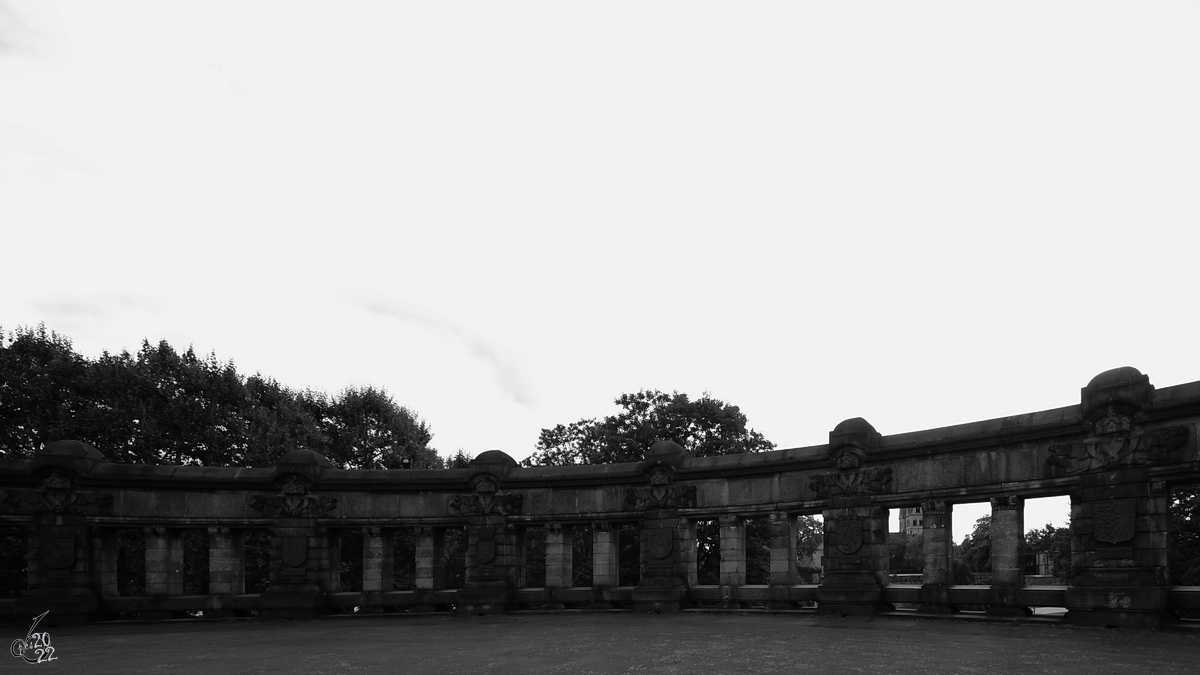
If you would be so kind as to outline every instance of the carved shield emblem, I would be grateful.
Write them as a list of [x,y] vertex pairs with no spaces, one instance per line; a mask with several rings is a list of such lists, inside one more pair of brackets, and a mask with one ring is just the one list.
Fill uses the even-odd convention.
[[859,550],[862,544],[862,519],[844,519],[836,521],[836,547],[838,551],[844,554],[851,554]]
[[307,561],[307,537],[303,536],[288,536],[283,538],[282,543],[282,558],[285,565],[289,567],[300,567]]
[[1136,511],[1135,500],[1129,499],[1097,503],[1093,505],[1094,523],[1094,535],[1097,541],[1115,544],[1132,539],[1135,533],[1135,519]]
[[67,569],[73,566],[75,559],[74,537],[50,537],[41,539],[41,564],[48,569]]
[[495,531],[490,527],[477,529],[477,542],[476,551],[477,559],[480,564],[490,564],[496,559],[496,543],[494,537]]
[[668,558],[672,550],[673,544],[672,529],[654,529],[647,532],[647,539],[648,551],[653,558],[662,559]]

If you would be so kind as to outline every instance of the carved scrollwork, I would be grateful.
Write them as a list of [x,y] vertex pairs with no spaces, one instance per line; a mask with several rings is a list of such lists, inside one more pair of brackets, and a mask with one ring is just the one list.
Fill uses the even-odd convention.
[[499,490],[497,484],[491,477],[481,476],[474,481],[475,493],[467,495],[454,496],[448,504],[448,510],[452,515],[465,516],[509,515],[520,513],[523,507],[523,495],[508,493]]
[[282,516],[295,517],[324,515],[336,508],[337,501],[334,497],[311,495],[306,484],[296,476],[290,476],[281,484],[279,494],[269,496],[257,495],[252,498],[251,507],[270,517]]
[[1050,445],[1047,464],[1063,468],[1068,475],[1097,471],[1134,467],[1167,460],[1165,455],[1187,444],[1189,434],[1187,426],[1173,426],[1142,433],[1120,433],[1124,426],[1106,417],[1096,428],[1118,431],[1074,442]]
[[809,486],[818,498],[834,497],[838,496],[881,493],[890,490],[893,470],[889,467],[868,467],[870,468],[814,475],[810,479]]
[[67,513],[82,514],[93,514],[111,507],[113,503],[112,493],[82,492],[76,491],[69,479],[57,473],[52,473],[42,480],[39,490],[20,490],[8,491],[0,502],[9,512],[30,514],[45,513],[63,514]]
[[626,493],[624,506],[628,510],[667,509],[678,508],[690,508],[695,506],[697,490],[695,486],[675,486],[671,484],[672,478],[670,470],[664,467],[656,467],[648,473],[649,487],[628,489]]

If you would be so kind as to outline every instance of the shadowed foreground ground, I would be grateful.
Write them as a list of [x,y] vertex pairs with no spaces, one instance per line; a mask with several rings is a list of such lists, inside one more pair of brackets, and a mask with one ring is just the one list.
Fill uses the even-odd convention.
[[[0,650],[0,672],[103,674],[150,673],[256,674],[261,673],[576,673],[605,672],[690,673],[1106,673],[1200,673],[1200,635],[1075,628],[1059,625],[1021,625],[899,619],[821,619],[804,615],[746,615],[690,614],[666,616],[615,614],[555,613],[460,619],[443,616],[393,616],[262,623],[246,622],[100,625],[48,629],[59,660],[30,666]],[[28,630],[5,626],[14,636],[3,635],[5,646]]]

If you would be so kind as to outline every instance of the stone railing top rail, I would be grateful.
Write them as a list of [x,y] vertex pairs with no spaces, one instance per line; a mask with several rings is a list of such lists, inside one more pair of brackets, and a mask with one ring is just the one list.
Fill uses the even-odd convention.
[[[1081,403],[1070,406],[932,429],[881,436],[862,418],[849,419],[836,426],[826,444],[756,453],[697,458],[689,457],[675,443],[661,442],[648,452],[646,462],[548,467],[519,467],[513,459],[497,449],[479,454],[468,469],[432,470],[343,470],[334,468],[326,458],[310,450],[292,450],[272,468],[256,468],[120,464],[108,462],[100,451],[80,441],[61,441],[47,445],[31,458],[0,458],[0,483],[14,487],[32,486],[52,471],[69,474],[87,485],[142,488],[204,486],[208,489],[265,489],[287,474],[297,474],[321,490],[404,491],[460,491],[478,475],[488,473],[501,481],[505,488],[619,485],[645,482],[648,469],[657,464],[668,465],[678,480],[767,475],[784,470],[802,472],[852,468],[870,464],[942,457],[1035,443],[1043,445],[1069,443],[1104,434],[1139,434],[1171,423],[1192,422],[1200,412],[1200,381],[1156,390],[1138,370],[1126,367],[1100,373],[1081,392]],[[1069,474],[1072,457],[1068,451],[1060,463]],[[1167,442],[1156,439],[1155,450]],[[1174,461],[1190,461],[1190,454]]]

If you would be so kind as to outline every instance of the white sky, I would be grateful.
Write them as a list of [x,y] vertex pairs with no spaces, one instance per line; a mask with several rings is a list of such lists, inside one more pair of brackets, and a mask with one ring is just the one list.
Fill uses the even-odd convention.
[[1200,3],[1012,2],[997,3],[429,2],[0,2],[0,322],[6,330],[43,321],[90,356],[165,338],[300,388],[379,385],[430,423],[438,451],[502,449],[519,459],[532,452],[540,428],[613,412],[612,398],[642,388],[704,392],[741,406],[753,426],[783,448],[819,444],[840,420],[861,415],[886,435],[1073,404],[1092,375],[1133,364],[1161,387],[1200,379],[1194,347],[1200,207]]

